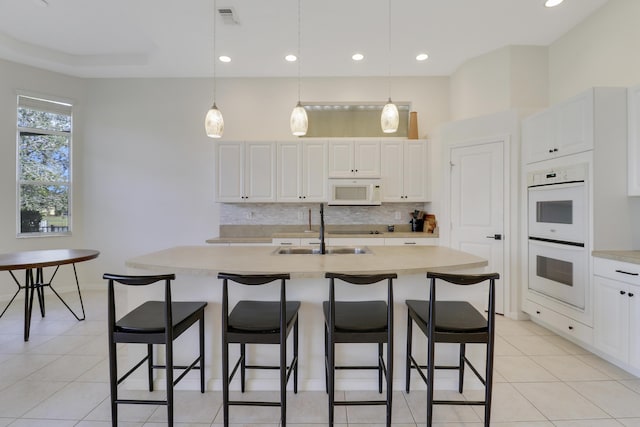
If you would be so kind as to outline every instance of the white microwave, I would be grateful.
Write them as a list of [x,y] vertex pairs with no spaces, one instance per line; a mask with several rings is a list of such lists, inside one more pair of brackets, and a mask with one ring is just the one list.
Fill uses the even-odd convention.
[[329,205],[368,205],[372,206],[381,204],[381,179],[353,179],[337,178],[335,179],[329,179]]

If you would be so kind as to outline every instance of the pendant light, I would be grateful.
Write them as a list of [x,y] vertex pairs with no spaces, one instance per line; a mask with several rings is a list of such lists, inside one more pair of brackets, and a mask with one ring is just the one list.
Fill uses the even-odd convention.
[[207,136],[213,138],[221,138],[224,131],[224,120],[222,114],[216,105],[215,99],[216,95],[216,64],[217,60],[216,55],[216,14],[217,12],[216,1],[214,0],[214,8],[213,31],[214,35],[213,52],[213,97],[214,99],[212,107],[208,111],[205,118],[205,128]]
[[388,0],[388,86],[389,96],[387,104],[383,107],[381,117],[381,128],[384,133],[394,133],[397,131],[399,123],[399,113],[396,105],[392,102],[390,94],[391,94],[391,0]]
[[298,46],[297,50],[298,62],[298,102],[296,106],[293,110],[290,117],[290,127],[291,131],[294,136],[302,136],[306,135],[308,127],[308,117],[306,111],[300,101],[300,29],[300,0],[298,0]]

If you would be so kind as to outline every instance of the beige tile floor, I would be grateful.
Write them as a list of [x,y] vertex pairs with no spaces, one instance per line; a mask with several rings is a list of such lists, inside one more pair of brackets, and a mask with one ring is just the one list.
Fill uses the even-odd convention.
[[[0,426],[59,427],[94,427],[110,425],[107,352],[106,347],[106,294],[97,290],[83,293],[88,320],[77,322],[52,295],[47,297],[47,315],[44,320],[35,312],[30,342],[22,341],[22,304],[15,302],[0,321]],[[504,427],[579,427],[640,426],[640,380],[534,323],[498,318],[492,425]],[[176,423],[180,426],[217,426],[222,424],[221,392],[177,391]],[[322,392],[303,392],[289,395],[288,426],[327,425],[326,394]],[[394,392],[393,423],[399,427],[424,425],[426,421],[425,392],[414,390],[409,394]],[[437,406],[434,413],[435,426],[482,426],[482,408]],[[165,407],[143,406],[121,406],[121,426],[164,426]],[[341,407],[336,410],[336,425],[384,425],[384,409],[380,407]],[[278,408],[231,408],[232,423],[237,426],[278,426]],[[482,391],[470,390],[461,395],[451,391],[439,391],[441,398],[477,399]],[[146,396],[148,392],[122,390],[129,395]],[[347,396],[358,397],[372,393],[360,392],[344,392]],[[265,393],[251,392],[260,399]]]

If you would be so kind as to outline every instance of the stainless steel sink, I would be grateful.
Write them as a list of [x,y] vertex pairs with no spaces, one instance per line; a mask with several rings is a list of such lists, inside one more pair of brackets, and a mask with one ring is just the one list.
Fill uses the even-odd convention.
[[[273,254],[280,255],[306,254],[321,255],[320,247],[278,247]],[[369,247],[326,247],[326,255],[351,254],[365,254],[370,253]]]

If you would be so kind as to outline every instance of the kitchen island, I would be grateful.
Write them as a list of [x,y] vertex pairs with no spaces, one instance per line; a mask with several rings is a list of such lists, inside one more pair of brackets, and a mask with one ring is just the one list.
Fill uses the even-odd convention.
[[[201,300],[209,302],[206,313],[206,364],[207,390],[221,390],[220,281],[215,277],[219,271],[244,274],[289,272],[292,280],[287,283],[287,299],[301,301],[300,322],[299,389],[304,390],[324,390],[324,362],[322,301],[328,299],[328,283],[324,276],[327,271],[347,273],[398,273],[398,278],[394,283],[395,310],[394,323],[394,389],[404,388],[406,313],[404,301],[409,298],[428,298],[428,288],[425,275],[427,271],[448,271],[481,272],[487,264],[486,260],[467,253],[440,246],[421,246],[399,247],[377,246],[366,247],[366,254],[278,254],[279,246],[234,247],[209,245],[175,247],[129,259],[126,263],[130,274],[176,273],[177,278],[173,286],[173,300]],[[367,371],[340,371],[336,379],[336,389],[377,390],[377,375]],[[239,299],[277,299],[276,286],[250,287],[237,285],[231,288],[230,307]],[[439,290],[439,298],[468,300],[482,308],[486,302],[486,292],[477,289],[472,293],[444,284]],[[247,381],[248,390],[274,390],[278,387],[276,371],[249,371]],[[336,297],[346,299],[386,299],[384,282],[365,296],[353,287],[342,288]],[[250,362],[259,356],[263,364],[268,360],[277,360],[277,346],[248,346],[247,355]],[[133,307],[150,298],[161,299],[162,290],[132,289],[128,291],[129,306]],[[350,345],[350,363],[375,363],[375,355],[374,344],[361,344],[363,351],[354,352]],[[196,331],[190,331],[181,339],[192,342],[177,346],[176,361],[180,361],[181,349],[185,349],[184,360],[197,341]],[[440,388],[455,389],[455,375],[435,383]],[[195,374],[191,383],[188,375],[181,383],[190,388],[199,389]],[[134,379],[135,387],[144,388],[147,382],[142,374]],[[146,349],[133,347],[129,350],[133,361]],[[416,349],[423,342],[416,333]],[[232,388],[239,388],[239,381],[233,380]],[[339,362],[341,346],[337,346],[337,358]],[[450,354],[455,359],[456,350],[452,348]],[[232,347],[231,358],[237,355]]]

